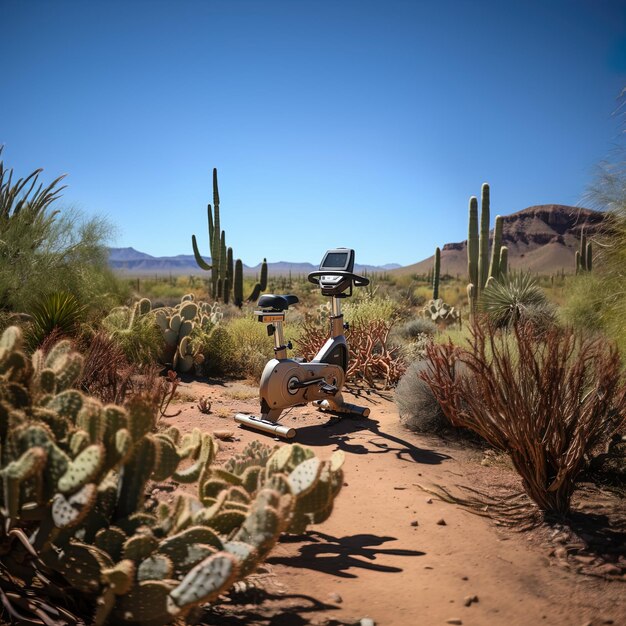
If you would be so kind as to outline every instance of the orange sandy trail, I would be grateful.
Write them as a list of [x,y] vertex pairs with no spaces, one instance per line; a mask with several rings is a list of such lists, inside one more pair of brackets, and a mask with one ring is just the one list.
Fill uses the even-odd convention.
[[[447,447],[442,441],[417,436],[399,425],[396,407],[390,400],[367,395],[350,401],[369,404],[372,410],[369,419],[346,419],[325,428],[328,417],[309,407],[295,408],[282,422],[298,429],[296,440],[326,459],[337,448],[346,451],[345,484],[329,520],[313,529],[309,536],[280,542],[268,560],[270,590],[280,596],[274,611],[282,613],[281,624],[353,623],[366,616],[383,626],[438,625],[457,618],[464,625],[577,625],[603,623],[626,624],[626,584],[578,575],[554,564],[549,546],[538,543],[536,535],[499,529],[489,520],[472,514],[460,507],[430,497],[415,484],[445,486],[455,491],[455,485],[475,485],[477,481],[497,480],[506,469],[480,467],[476,452]],[[227,383],[223,388],[195,382],[185,386],[185,393],[208,397],[213,403],[211,415],[202,415],[192,402],[184,405],[181,415],[168,421],[185,431],[197,426],[207,430],[232,429],[237,440],[222,444],[218,463],[256,438],[272,443],[272,438],[240,428],[228,417],[238,411],[255,413],[258,400],[238,398],[255,393],[241,383]],[[479,599],[465,607],[466,598],[475,596]]]

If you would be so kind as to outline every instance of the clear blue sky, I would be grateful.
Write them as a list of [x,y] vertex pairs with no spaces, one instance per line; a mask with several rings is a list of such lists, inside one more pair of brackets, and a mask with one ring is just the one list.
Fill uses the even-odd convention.
[[438,244],[466,239],[467,203],[486,180],[492,187],[492,216],[511,213],[537,203],[580,203],[596,163],[606,155],[618,134],[618,120],[611,115],[626,78],[626,3],[609,0],[378,1],[150,0],[67,1],[0,0],[2,79],[0,83],[0,134],[5,163],[22,175],[42,166],[47,180],[68,172],[64,203],[80,207],[87,215],[103,215],[119,227],[113,246],[130,246],[153,255],[191,254],[191,233],[198,235],[202,252],[208,256],[206,205],[211,199],[211,169],[218,167],[223,225],[236,255],[252,266],[262,259],[316,262],[327,247],[355,247],[358,262],[410,264],[431,255]]

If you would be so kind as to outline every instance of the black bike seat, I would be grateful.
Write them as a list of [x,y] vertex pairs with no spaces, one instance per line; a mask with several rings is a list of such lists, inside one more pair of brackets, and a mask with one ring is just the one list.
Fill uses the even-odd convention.
[[276,311],[283,311],[288,309],[290,305],[300,302],[297,296],[290,294],[283,295],[265,294],[260,297],[257,304],[261,309],[270,309]]

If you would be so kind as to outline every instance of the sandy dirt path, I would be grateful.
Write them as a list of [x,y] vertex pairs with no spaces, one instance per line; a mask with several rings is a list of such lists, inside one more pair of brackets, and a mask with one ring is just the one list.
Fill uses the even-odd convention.
[[[558,565],[549,545],[541,542],[535,533],[516,532],[496,527],[492,521],[426,494],[418,485],[440,485],[453,489],[458,485],[483,486],[491,481],[516,480],[507,468],[487,468],[480,466],[481,453],[410,433],[399,424],[396,407],[390,400],[372,395],[349,400],[371,406],[369,419],[347,419],[328,425],[328,416],[308,407],[294,408],[282,422],[299,430],[295,441],[313,448],[320,457],[327,459],[335,448],[346,451],[345,484],[329,520],[304,537],[288,538],[275,548],[259,581],[265,589],[256,605],[248,597],[244,604],[222,612],[219,623],[298,626],[302,624],[353,624],[366,617],[383,626],[433,625],[451,623],[470,625],[548,625],[626,624],[626,584],[581,575]],[[236,411],[255,412],[258,405],[254,388],[238,381],[219,386],[196,382],[180,385],[184,403],[171,406],[182,414],[163,421],[176,425],[184,432],[196,426],[207,430],[226,429],[234,431],[234,441],[222,442],[217,462],[224,461],[255,438],[274,443],[272,438],[238,427],[230,418]],[[210,416],[198,411],[194,398],[206,397],[213,403]]]

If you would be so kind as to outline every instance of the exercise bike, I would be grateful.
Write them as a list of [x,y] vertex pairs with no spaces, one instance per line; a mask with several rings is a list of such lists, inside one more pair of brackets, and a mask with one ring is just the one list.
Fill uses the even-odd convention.
[[274,358],[268,361],[262,373],[260,384],[260,416],[237,413],[234,421],[253,429],[290,439],[296,435],[295,429],[277,423],[281,414],[287,408],[312,403],[322,411],[368,417],[370,409],[345,402],[341,393],[345,380],[349,358],[348,347],[344,333],[349,325],[344,323],[341,308],[341,299],[352,296],[353,287],[361,287],[369,284],[369,279],[353,273],[355,252],[351,249],[339,248],[326,251],[318,270],[308,273],[308,280],[320,288],[322,295],[331,297],[330,337],[311,362],[297,358],[291,359],[287,357],[287,349],[292,349],[291,342],[286,345],[283,329],[286,312],[290,306],[298,302],[298,296],[266,294],[261,296],[258,301],[259,310],[255,311],[258,321],[267,325],[268,335],[274,337]]

